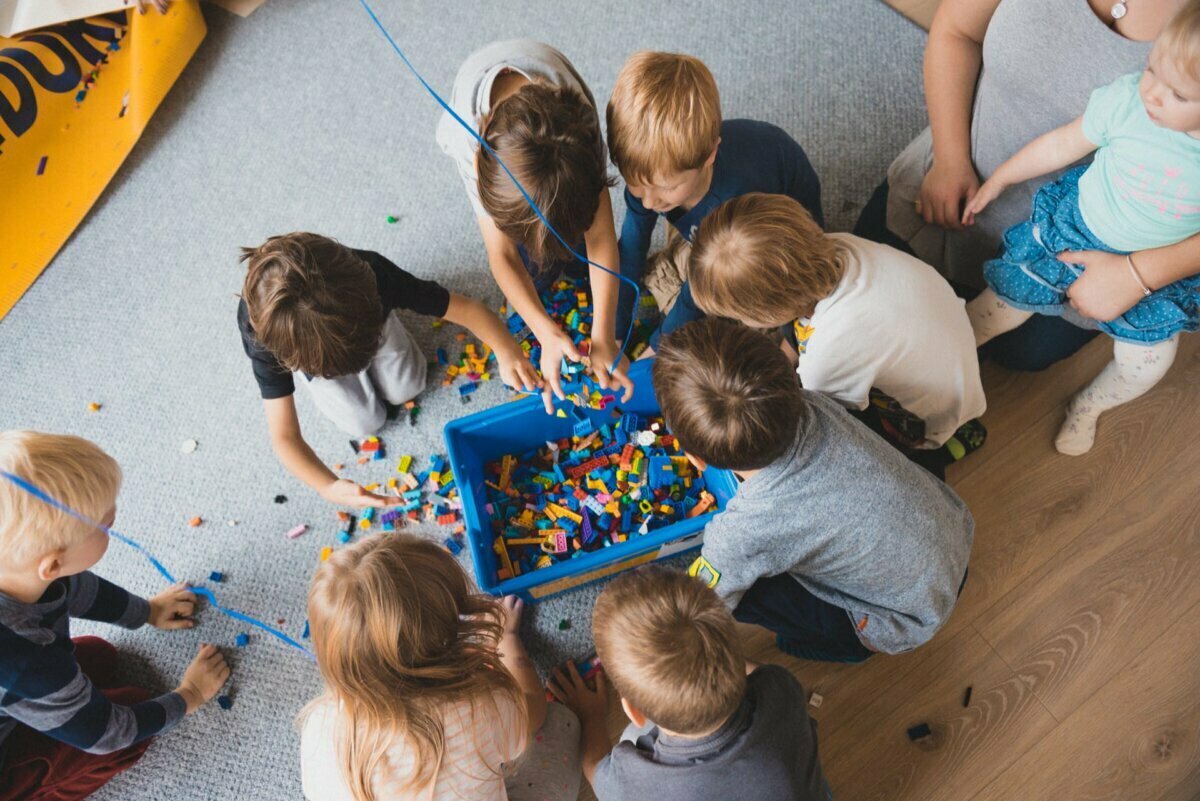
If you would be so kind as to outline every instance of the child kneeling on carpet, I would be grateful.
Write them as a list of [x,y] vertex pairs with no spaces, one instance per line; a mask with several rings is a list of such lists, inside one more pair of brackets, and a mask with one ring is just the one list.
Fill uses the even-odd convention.
[[336,552],[318,568],[309,590],[308,608],[311,636],[326,691],[302,712],[301,762],[304,795],[313,801],[508,799],[515,801],[574,801],[579,791],[579,723],[564,706],[550,703],[518,635],[522,603],[511,595],[502,601],[475,593],[459,563],[440,546],[407,533],[372,535]]
[[965,578],[975,525],[966,505],[950,488],[908,460],[825,395],[800,388],[785,354],[762,333],[716,317],[689,323],[664,339],[651,374],[664,419],[690,461],[701,471],[709,465],[732,470],[743,480],[734,498],[706,525],[701,555],[689,570],[707,582],[743,622],[758,624],[775,632],[780,649],[796,657],[858,663],[877,651],[900,654],[927,642],[949,618]]
[[155,735],[165,732],[215,697],[230,671],[217,647],[203,644],[175,691],[155,697],[138,686],[122,686],[117,676],[117,650],[98,637],[70,638],[70,618],[101,621],[134,630],[148,623],[159,629],[190,628],[195,596],[182,586],[173,587],[146,601],[89,572],[106,551],[110,538],[104,529],[84,523],[51,506],[12,479],[28,484],[90,519],[111,526],[122,474],[116,462],[93,443],[76,437],[25,431],[0,432],[0,477],[0,801],[32,798],[83,799],[138,761]]
[[816,725],[808,716],[805,690],[782,666],[750,666],[739,654],[735,620],[712,590],[685,574],[655,565],[618,576],[597,598],[593,615],[593,631],[598,655],[631,723],[616,746],[610,748],[606,725],[607,701],[603,674],[597,676],[594,691],[580,677],[573,663],[556,672],[550,689],[576,711],[583,725],[583,770],[600,801],[628,799],[789,799],[793,801],[826,801],[830,796],[818,759]]
[[[1099,415],[1149,392],[1166,374],[1175,358],[1180,333],[1200,328],[1200,274],[1165,276],[1158,270],[1158,254],[1187,239],[1194,253],[1200,230],[1200,0],[1191,0],[1166,27],[1152,48],[1147,68],[1094,91],[1081,117],[1036,139],[996,169],[967,206],[962,221],[967,225],[1009,186],[1068,166],[1096,151],[1091,165],[1075,168],[1040,189],[1034,199],[1031,219],[1006,231],[1003,256],[985,264],[984,275],[989,287],[967,306],[979,345],[1024,323],[1033,314],[1072,315],[1081,286],[1103,287],[1114,313],[1094,324],[1115,340],[1113,361],[1068,403],[1066,418],[1054,442],[1059,453],[1078,456],[1092,449]],[[1087,268],[1072,262],[1073,251],[1099,251],[1119,255]]]
[[260,390],[273,449],[286,469],[333,504],[358,507],[394,505],[402,500],[373,494],[350,480],[340,479],[314,453],[303,438],[293,397],[297,381],[307,388],[315,404],[336,426],[357,439],[377,431],[387,419],[387,405],[398,406],[414,398],[426,386],[427,360],[395,312],[402,308],[465,326],[494,351],[502,380],[510,386],[531,392],[540,380],[500,319],[479,301],[450,292],[433,281],[419,279],[377,253],[351,249],[330,238],[310,233],[294,233],[270,238],[261,247],[244,249],[242,260],[249,264],[237,315],[243,346]]
[[825,234],[799,202],[784,196],[755,193],[725,202],[701,223],[691,258],[691,285],[696,302],[705,312],[764,329],[786,326],[801,384],[807,389],[831,396],[913,459],[941,477],[946,465],[980,446],[986,434],[977,419],[986,408],[974,341],[963,303],[934,268],[899,250],[848,234]]
[[[543,397],[547,413],[554,413],[551,397],[565,398],[560,381],[560,360],[582,361],[571,335],[548,315],[539,295],[564,274],[573,279],[588,275],[592,298],[590,365],[601,387],[624,387],[626,401],[633,390],[618,340],[627,333],[615,328],[619,278],[576,259],[570,249],[616,273],[620,267],[604,145],[593,95],[571,62],[559,50],[528,38],[489,43],[468,57],[455,76],[449,105],[470,130],[448,113],[441,115],[435,136],[440,147],[455,162],[482,236],[491,272],[510,305],[528,325],[542,347],[540,366],[546,381]],[[564,241],[560,241],[530,207],[526,192]],[[488,144],[481,148],[477,135]]]

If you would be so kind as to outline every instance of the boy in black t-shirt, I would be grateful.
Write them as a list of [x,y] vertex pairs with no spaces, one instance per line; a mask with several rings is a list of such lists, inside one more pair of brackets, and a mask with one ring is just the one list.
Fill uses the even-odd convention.
[[503,382],[532,393],[540,384],[540,378],[498,317],[478,301],[449,291],[433,281],[418,279],[375,252],[352,250],[329,238],[310,233],[295,233],[271,238],[257,248],[244,249],[242,259],[249,266],[238,311],[238,325],[260,389],[273,449],[286,469],[333,504],[359,507],[388,505],[399,500],[373,494],[350,480],[340,479],[325,466],[303,439],[293,399],[296,381],[307,386],[317,407],[340,428],[356,438],[368,435],[384,425],[387,404],[404,404],[425,388],[426,360],[394,311],[404,309],[448,320],[467,328],[494,351]]

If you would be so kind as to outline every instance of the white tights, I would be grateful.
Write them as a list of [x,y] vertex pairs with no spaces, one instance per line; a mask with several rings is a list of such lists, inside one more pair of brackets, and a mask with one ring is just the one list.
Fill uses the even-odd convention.
[[[1056,450],[1067,455],[1079,455],[1087,452],[1093,446],[1098,419],[1101,413],[1140,397],[1156,385],[1166,374],[1175,359],[1179,340],[1178,335],[1169,340],[1152,344],[1134,344],[1118,340],[1114,342],[1114,357],[1088,386],[1075,395],[1068,404],[1066,418],[1055,440]],[[978,346],[1024,323],[1033,314],[1010,307],[989,288],[966,306]]]

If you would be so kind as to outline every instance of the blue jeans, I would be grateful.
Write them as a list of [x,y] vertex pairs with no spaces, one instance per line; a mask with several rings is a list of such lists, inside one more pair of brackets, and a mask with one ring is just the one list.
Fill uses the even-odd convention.
[[[1036,315],[1016,329],[996,337],[980,348],[980,356],[994,361],[1007,369],[1030,372],[1040,371],[1074,354],[1095,337],[1100,331],[1081,328],[1060,317]],[[895,247],[912,255],[911,249],[886,227],[886,214],[888,185],[886,179],[875,191],[861,213],[853,231],[855,235]],[[967,295],[963,287],[954,287],[960,294]]]
[[742,622],[759,625],[776,633],[778,647],[784,652],[797,657],[825,661],[855,663],[863,661],[873,654],[859,639],[847,611],[816,597],[790,575],[786,573],[757,580],[743,596],[734,612],[735,618]]

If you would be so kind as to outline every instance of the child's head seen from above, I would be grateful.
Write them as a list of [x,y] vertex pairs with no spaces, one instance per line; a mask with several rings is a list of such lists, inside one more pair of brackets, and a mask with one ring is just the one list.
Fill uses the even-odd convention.
[[608,146],[611,158],[625,180],[629,190],[648,210],[665,212],[691,201],[693,205],[707,189],[720,138],[721,116],[719,92],[713,75],[700,60],[687,55],[642,51],[629,58],[619,74],[607,109]]
[[256,338],[286,369],[326,379],[356,373],[366,368],[378,350],[384,323],[377,282],[372,268],[350,249],[332,239],[312,233],[293,233],[272,237],[256,248],[244,248],[241,259],[248,267],[242,294]]
[[334,552],[314,573],[308,596],[308,615],[314,652],[328,692],[354,725],[343,728],[339,753],[352,787],[363,787],[386,766],[386,751],[399,738],[415,748],[416,786],[424,786],[436,773],[438,748],[443,741],[443,715],[460,701],[480,705],[481,714],[493,714],[488,701],[500,693],[524,712],[524,698],[496,651],[503,629],[503,613],[499,601],[475,593],[463,568],[445,549],[426,539],[406,533],[379,533]]
[[556,230],[571,247],[578,249],[599,210],[600,194],[609,184],[598,117],[591,103],[577,90],[533,81],[497,102],[479,128],[490,149],[480,147],[476,163],[480,201],[498,229],[514,241],[524,246],[533,262],[541,266],[575,258],[538,218],[496,157],[503,161]]
[[708,318],[688,323],[663,338],[652,369],[653,384],[666,423],[686,453],[708,465],[740,471],[758,470],[774,462],[792,447],[805,410],[798,378],[784,353],[766,335],[724,319]]
[[[122,478],[121,471],[114,459],[93,443],[79,437],[18,430],[0,433],[0,470],[25,480],[88,519],[106,526],[112,523]],[[103,530],[83,522],[47,504],[10,481],[0,478],[0,573],[35,573],[43,581],[79,573],[93,566],[106,552],[109,537]]]
[[599,658],[626,705],[665,729],[678,734],[697,736],[712,732],[732,716],[744,699],[746,686],[745,661],[740,655],[734,617],[714,592],[702,582],[683,573],[656,565],[625,573],[612,581],[596,600],[593,615],[593,633]]
[[1170,22],[1155,42],[1139,84],[1139,93],[1152,122],[1162,127],[1200,137],[1200,0],[1190,0]]
[[802,204],[784,195],[751,193],[726,201],[704,219],[697,232],[690,258],[689,282],[696,304],[709,315],[731,318],[754,328],[773,328],[812,314],[814,305],[833,291],[841,281],[844,269],[842,247],[825,234]]

